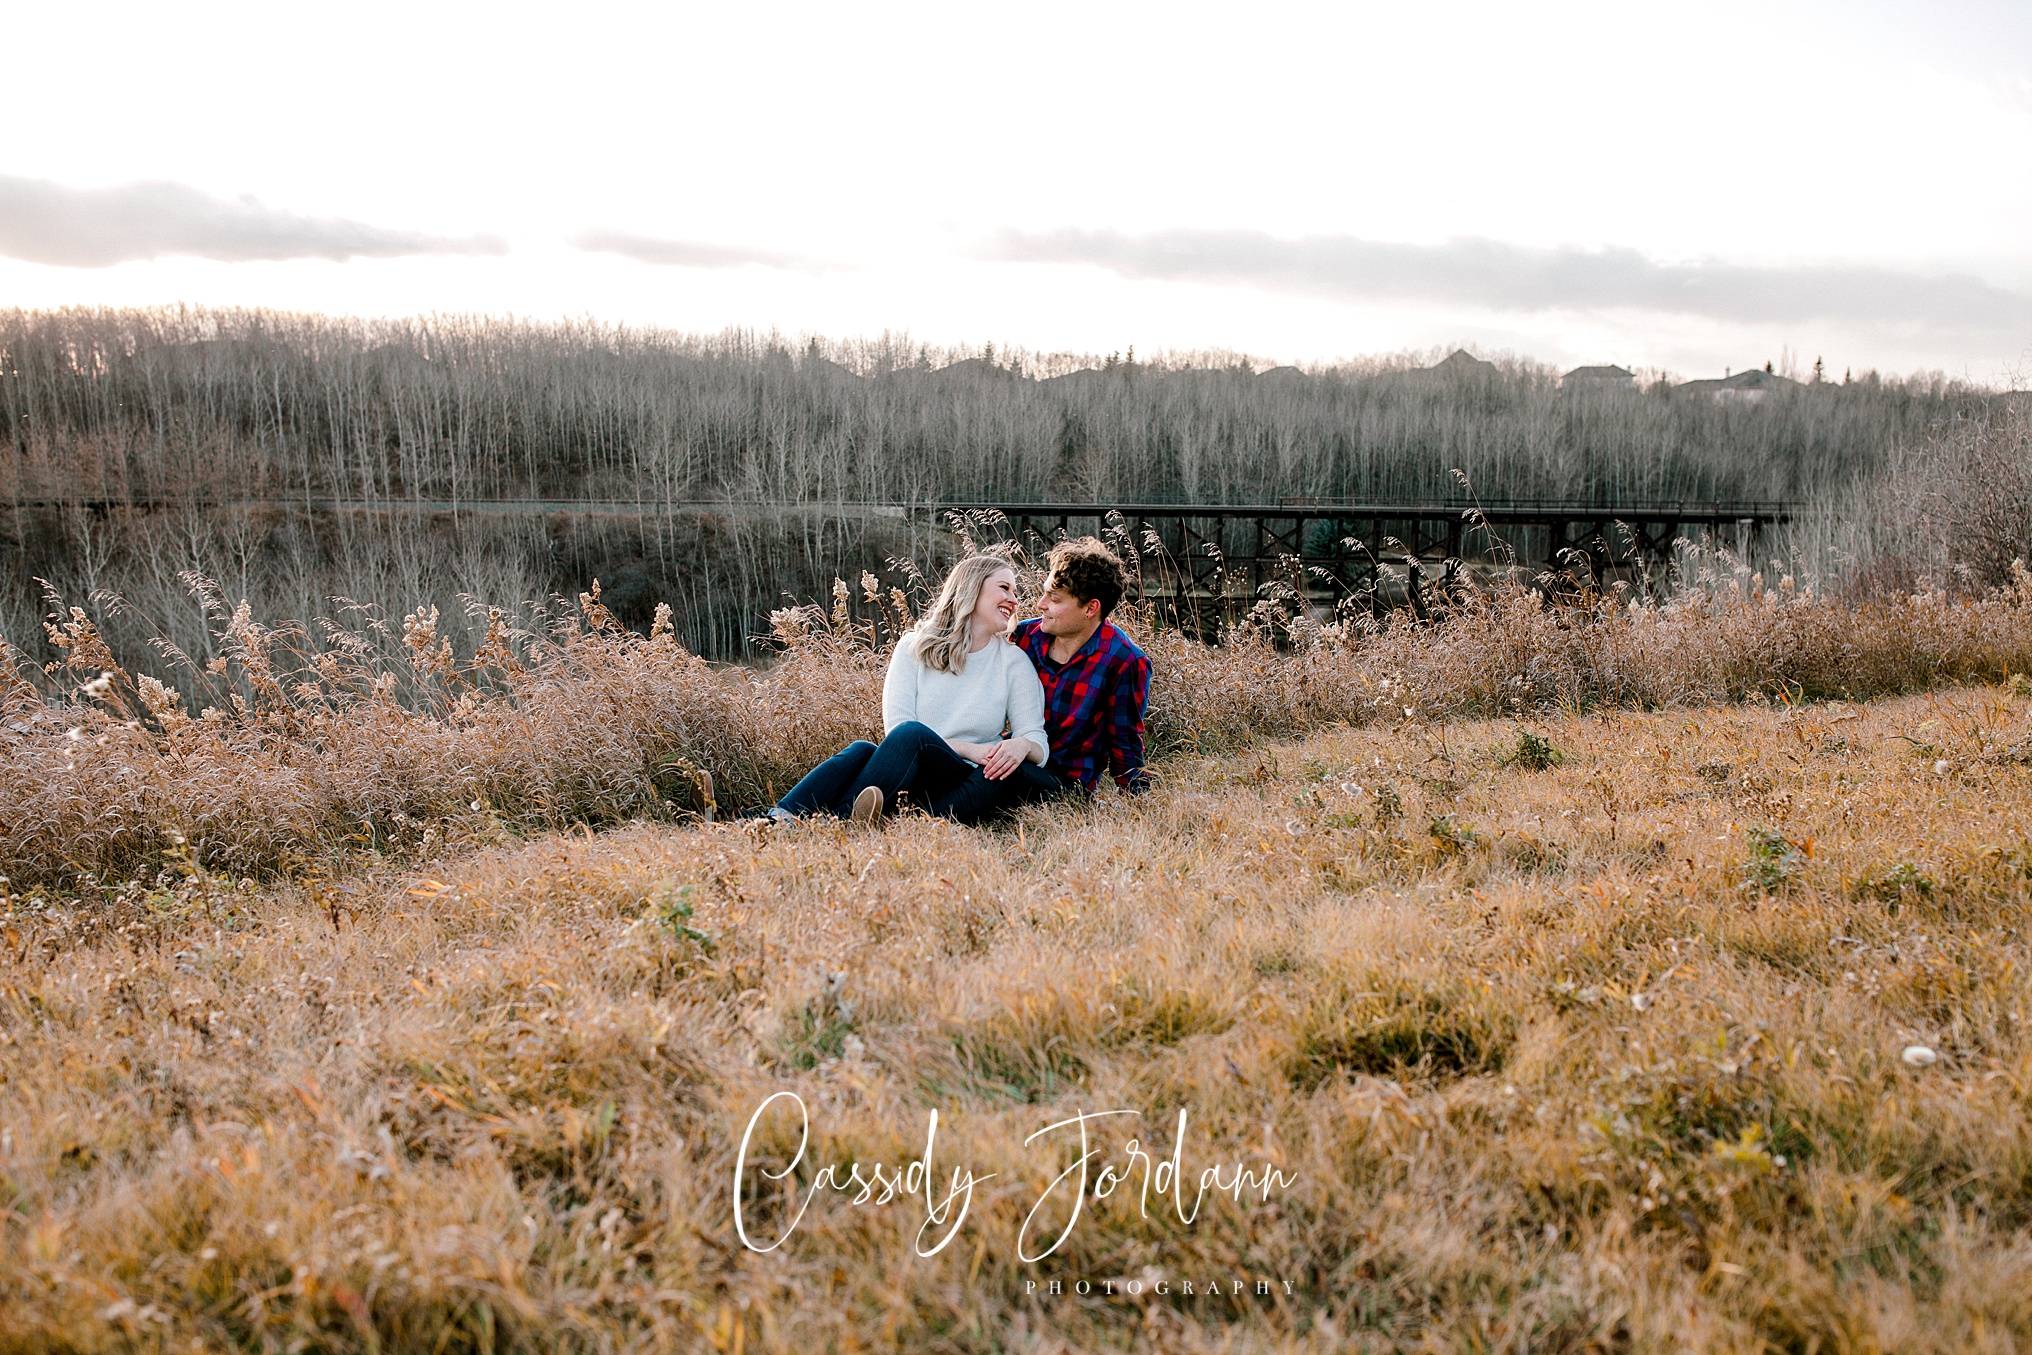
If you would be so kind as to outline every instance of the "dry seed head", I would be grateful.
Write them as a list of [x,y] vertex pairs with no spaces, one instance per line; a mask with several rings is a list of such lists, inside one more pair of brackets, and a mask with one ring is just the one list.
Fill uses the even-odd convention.
[[415,611],[405,615],[402,625],[403,642],[417,655],[421,656],[435,646],[440,618],[438,608],[432,604],[427,611],[420,607]]

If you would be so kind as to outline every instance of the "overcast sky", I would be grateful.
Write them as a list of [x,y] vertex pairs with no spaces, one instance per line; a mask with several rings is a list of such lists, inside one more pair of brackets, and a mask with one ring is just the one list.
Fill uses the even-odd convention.
[[1644,5],[925,5],[36,5],[4,0],[8,136],[0,144],[0,305],[213,303],[389,315],[453,310],[853,336],[903,330],[923,340],[1097,352],[1215,347],[1301,362],[1440,345],[1707,375],[1793,355],[1799,367],[1937,369],[1991,383],[2032,378],[2032,4]]

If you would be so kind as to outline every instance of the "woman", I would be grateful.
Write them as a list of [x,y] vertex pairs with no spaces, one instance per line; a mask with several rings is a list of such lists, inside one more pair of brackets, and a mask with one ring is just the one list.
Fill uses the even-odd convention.
[[1018,608],[1018,584],[1013,568],[998,556],[978,555],[961,560],[949,573],[930,612],[898,642],[884,683],[883,712],[886,733],[880,745],[859,740],[817,767],[768,812],[777,821],[825,812],[866,824],[897,808],[903,794],[925,810],[972,824],[996,810],[1012,774],[1027,761],[1043,766],[1049,751],[1043,728],[1044,689],[1028,657],[1005,638]]

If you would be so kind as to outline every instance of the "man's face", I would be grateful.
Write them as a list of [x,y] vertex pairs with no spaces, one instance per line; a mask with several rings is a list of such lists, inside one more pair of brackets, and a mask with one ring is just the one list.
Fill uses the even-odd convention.
[[1055,636],[1079,634],[1097,623],[1100,605],[1098,599],[1082,602],[1069,592],[1058,586],[1054,579],[1048,579],[1041,601],[1039,617],[1039,628],[1047,634]]

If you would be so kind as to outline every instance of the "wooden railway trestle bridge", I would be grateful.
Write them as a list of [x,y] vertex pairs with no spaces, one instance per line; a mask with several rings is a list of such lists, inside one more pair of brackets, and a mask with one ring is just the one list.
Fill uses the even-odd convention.
[[942,522],[961,521],[980,538],[1008,534],[1027,543],[1088,534],[1119,540],[1126,534],[1146,561],[1141,582],[1144,599],[1196,605],[1217,597],[1252,600],[1273,580],[1300,587],[1313,605],[1363,595],[1385,604],[1404,602],[1407,573],[1435,575],[1447,560],[1461,560],[1472,574],[1565,575],[1577,586],[1654,578],[1670,563],[1677,540],[1708,541],[1750,559],[1767,531],[1790,520],[1795,506],[1776,502],[1681,502],[1619,506],[1557,501],[1513,501],[1484,505],[1437,502],[1337,502],[1287,498],[1260,505],[951,503],[931,508]]

